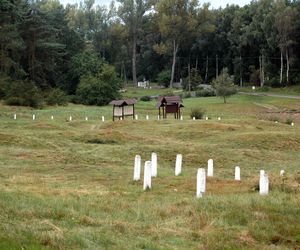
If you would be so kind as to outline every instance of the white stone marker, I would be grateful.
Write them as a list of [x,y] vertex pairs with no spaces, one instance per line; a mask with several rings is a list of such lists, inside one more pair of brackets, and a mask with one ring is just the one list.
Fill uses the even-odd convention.
[[85,120],[88,121],[88,117],[85,117]]
[[157,119],[158,120],[160,120],[160,116],[158,114]]
[[285,174],[285,171],[284,170],[280,170],[280,175],[282,178]]
[[208,165],[207,176],[209,177],[213,177],[213,159],[209,159],[208,161]]
[[268,175],[269,174],[265,173],[261,175],[260,174],[259,187],[259,191],[260,195],[267,195],[269,191],[269,184]]
[[135,120],[138,120],[138,115],[136,114],[135,116]]
[[291,126],[294,126],[294,123],[292,121]]
[[36,117],[34,113],[32,116],[33,121],[34,120],[35,120]]
[[151,164],[152,162],[151,173],[152,177],[156,177],[157,175],[157,155],[156,153],[152,153],[151,156]]
[[134,170],[134,175],[133,180],[136,181],[140,180],[141,164],[141,157],[140,155],[136,155],[135,157]]
[[275,121],[276,125],[278,122],[279,121]]
[[14,115],[14,120],[18,119],[17,118],[17,115],[15,113]]
[[265,173],[265,171],[264,170],[260,170],[260,177],[262,177]]
[[105,120],[104,116],[102,116],[102,122],[106,121]]
[[177,176],[181,174],[182,164],[182,154],[177,154],[176,158],[175,171],[175,175]]
[[199,168],[197,172],[197,189],[196,194],[197,198],[202,198],[204,193],[205,193],[206,185],[206,178],[205,169],[203,168]]
[[255,90],[255,86],[252,86],[252,90]]
[[195,120],[195,117],[193,117],[193,120]]
[[69,121],[72,121],[72,116],[70,116],[69,119]]
[[183,120],[183,116],[181,114],[180,119],[181,120]]
[[121,116],[120,118],[121,122],[123,119]]
[[241,167],[237,166],[235,168],[235,180],[240,181],[240,168]]
[[221,120],[221,117],[218,117],[218,120]]
[[146,120],[149,120],[149,116],[147,114],[146,116]]
[[54,120],[54,116],[52,114],[51,119],[52,120]]
[[208,120],[208,117],[204,118],[207,120]]
[[152,165],[151,161],[147,161],[145,162],[144,171],[144,181],[143,188],[144,190],[149,189],[151,189],[151,171]]

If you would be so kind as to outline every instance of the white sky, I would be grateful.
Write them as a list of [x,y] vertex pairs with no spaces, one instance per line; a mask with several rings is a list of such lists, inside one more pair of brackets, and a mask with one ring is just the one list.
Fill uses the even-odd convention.
[[[235,4],[240,6],[241,7],[245,5],[250,3],[251,0],[201,0],[198,2],[202,3],[206,2],[210,2],[212,8],[216,9],[220,7],[224,8],[228,4]],[[109,5],[111,1],[109,0],[95,0],[95,4],[101,5],[105,5],[109,6]],[[81,2],[79,1],[81,0],[60,0],[60,2],[64,5],[66,5],[68,3],[72,4]],[[83,0],[82,1],[83,3]]]

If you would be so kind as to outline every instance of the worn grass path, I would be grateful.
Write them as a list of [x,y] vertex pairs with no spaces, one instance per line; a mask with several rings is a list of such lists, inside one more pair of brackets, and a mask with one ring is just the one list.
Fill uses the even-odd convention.
[[[141,119],[137,121],[130,120],[101,123],[100,118],[102,114],[109,118],[111,107],[88,107],[75,105],[38,110],[0,106],[0,249],[280,249],[296,249],[300,247],[300,125],[290,126],[283,121],[276,123],[268,118],[267,109],[252,103],[272,105],[285,110],[300,110],[299,101],[269,97],[237,96],[230,99],[225,106],[219,98],[185,99],[184,121],[166,120],[153,120],[157,113],[154,102],[138,102],[137,111]],[[132,182],[134,155],[140,154],[143,162],[150,159],[151,152],[158,153],[158,177],[153,179],[153,189],[145,193],[142,189],[142,182]],[[207,192],[203,199],[196,199],[196,172],[198,167],[206,167],[208,158],[214,158],[216,176],[207,180]],[[270,175],[270,195],[261,198],[257,192],[259,169],[265,169]],[[211,120],[192,121],[187,117],[191,107],[203,107]],[[177,178],[174,174],[176,153],[183,153],[183,174]],[[241,166],[241,182],[233,181],[235,165]],[[285,169],[287,177],[279,178],[280,169]],[[11,118],[15,111],[19,117],[16,121]],[[75,121],[66,121],[71,114]],[[144,119],[146,114],[150,115],[149,122]],[[291,119],[297,120],[296,114],[292,114]],[[32,121],[33,112],[38,119]],[[222,117],[222,121],[216,121],[218,116]],[[54,121],[49,120],[51,115],[55,117]],[[88,121],[84,120],[85,116],[90,117]]]

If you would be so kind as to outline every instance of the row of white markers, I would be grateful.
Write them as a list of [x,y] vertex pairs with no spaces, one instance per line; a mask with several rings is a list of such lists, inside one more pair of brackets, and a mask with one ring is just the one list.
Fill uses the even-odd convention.
[[[36,120],[36,116],[34,113],[32,116],[32,120]],[[14,114],[13,119],[16,120],[17,120],[17,114]],[[149,115],[147,115],[145,116],[146,120],[150,120]],[[72,121],[73,119],[73,117],[71,116],[69,116],[69,121]],[[105,117],[103,115],[101,118],[103,122],[105,121]],[[135,115],[135,120],[138,120],[138,115]],[[52,120],[54,120],[54,116],[52,114],[51,119]],[[157,116],[157,120],[160,120],[160,116]],[[85,120],[88,121],[88,117],[85,117]],[[210,118],[206,117],[205,116],[205,120],[207,120]],[[180,120],[183,120],[183,116],[182,117],[181,115]],[[193,116],[192,120],[196,120],[195,116],[194,118]],[[221,120],[221,117],[216,118],[219,120]],[[120,120],[122,120],[122,117],[120,117]]]
[[[151,161],[146,161],[144,167],[144,177],[143,188],[144,190],[151,189],[151,178],[157,176],[157,154],[152,152],[151,157]],[[197,177],[196,196],[199,198],[203,197],[206,189],[206,172],[204,168],[199,168],[197,172]],[[267,195],[269,191],[269,181],[267,173],[263,170],[260,170],[259,191],[260,195]],[[134,172],[133,181],[140,181],[141,169],[141,156],[136,154],[135,159],[134,168]],[[177,154],[176,158],[175,171],[175,175],[177,176],[181,174],[182,166],[182,154]],[[213,159],[208,159],[207,176],[209,177],[213,177]],[[240,167],[236,165],[235,170],[235,181],[241,181],[240,174]],[[284,170],[280,170],[280,176],[284,176]]]

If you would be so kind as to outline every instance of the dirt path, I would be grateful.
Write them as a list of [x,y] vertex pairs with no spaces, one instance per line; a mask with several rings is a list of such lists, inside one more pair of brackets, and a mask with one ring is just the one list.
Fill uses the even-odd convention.
[[239,94],[251,95],[258,96],[266,96],[275,97],[284,98],[295,99],[299,99],[300,101],[300,96],[294,95],[285,95],[273,93],[261,92],[260,93],[254,92],[239,92]]

